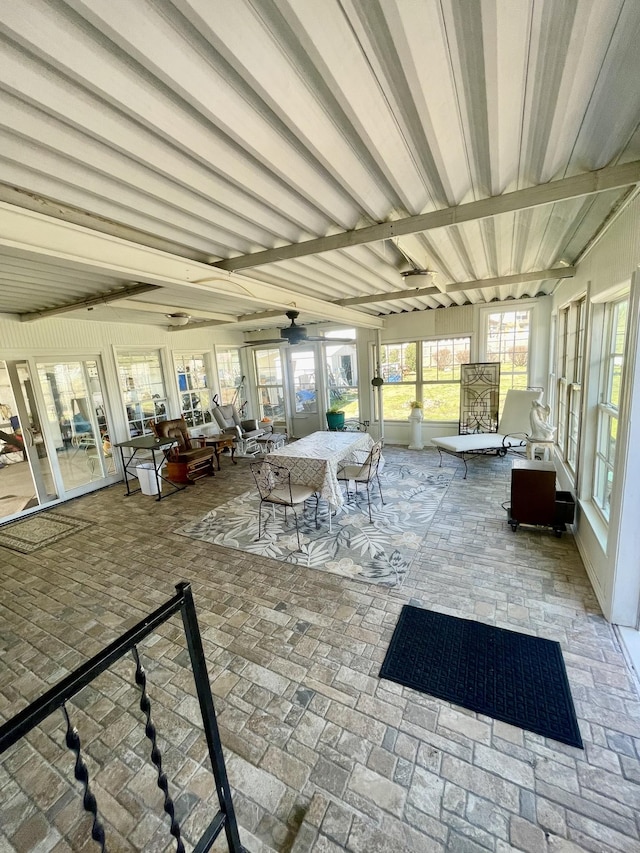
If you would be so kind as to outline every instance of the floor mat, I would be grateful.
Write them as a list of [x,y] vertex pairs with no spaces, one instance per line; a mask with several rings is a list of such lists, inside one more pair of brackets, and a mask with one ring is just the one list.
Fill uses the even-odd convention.
[[407,605],[402,610],[380,672],[381,677],[566,744],[583,748],[560,646],[557,642]]
[[28,554],[55,543],[69,535],[80,531],[89,526],[89,523],[61,514],[50,512],[36,514],[29,518],[8,524],[0,528],[0,546],[23,553]]

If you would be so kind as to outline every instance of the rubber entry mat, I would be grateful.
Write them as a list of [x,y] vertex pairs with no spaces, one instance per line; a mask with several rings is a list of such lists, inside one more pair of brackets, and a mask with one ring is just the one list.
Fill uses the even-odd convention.
[[380,671],[381,677],[569,745],[583,748],[561,649],[557,642],[416,607],[404,605]]

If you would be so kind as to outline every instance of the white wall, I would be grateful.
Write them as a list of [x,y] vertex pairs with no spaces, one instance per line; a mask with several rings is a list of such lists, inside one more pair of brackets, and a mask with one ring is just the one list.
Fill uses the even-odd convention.
[[[637,449],[640,442],[640,353],[638,349],[638,326],[640,322],[639,278],[637,272],[640,262],[640,196],[636,196],[612,224],[579,266],[575,278],[562,281],[553,298],[553,313],[573,299],[587,293],[589,308],[588,338],[581,440],[577,484],[573,484],[569,471],[558,461],[559,477],[563,488],[573,488],[577,485],[578,507],[576,522],[576,540],[601,607],[606,617],[615,623],[636,627],[640,592],[640,466]],[[600,368],[599,355],[600,321],[603,300],[609,300],[626,288],[631,290],[631,296],[617,442],[617,453],[609,526],[605,525],[590,499]]]

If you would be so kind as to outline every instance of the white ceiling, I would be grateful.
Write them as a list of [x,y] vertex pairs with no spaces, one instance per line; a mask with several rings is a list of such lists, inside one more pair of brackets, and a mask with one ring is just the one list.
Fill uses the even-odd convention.
[[[468,0],[67,0],[0,0],[0,312],[22,314],[59,308],[145,282],[160,288],[113,303],[119,321],[166,324],[165,312],[184,311],[199,321],[237,323],[240,330],[278,325],[287,306],[300,308],[302,322],[326,319],[373,326],[386,314],[550,293],[561,279],[554,271],[574,264],[640,179],[640,168],[604,173],[601,183],[575,183],[578,175],[640,161],[640,3],[636,0]],[[388,223],[369,243],[357,230],[379,223]],[[241,257],[280,248],[284,260]],[[555,181],[550,196],[522,191]],[[434,277],[400,275],[414,268],[432,270]],[[325,238],[356,230],[335,247]],[[410,216],[447,212],[412,224]],[[341,309],[337,302],[369,298]]]

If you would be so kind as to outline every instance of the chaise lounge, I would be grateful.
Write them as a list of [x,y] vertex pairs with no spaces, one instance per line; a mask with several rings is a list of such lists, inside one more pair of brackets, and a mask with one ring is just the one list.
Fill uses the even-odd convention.
[[467,459],[474,455],[492,453],[504,456],[509,451],[523,451],[530,431],[530,415],[532,403],[540,400],[543,392],[539,390],[522,390],[510,389],[506,394],[504,407],[497,432],[493,433],[476,432],[452,436],[446,436],[432,439],[432,444],[438,449],[440,456],[440,466],[442,466],[442,452],[461,458],[465,466],[464,478],[467,478]]

